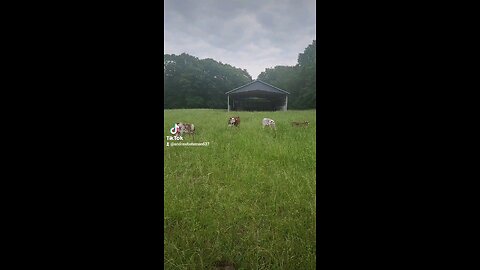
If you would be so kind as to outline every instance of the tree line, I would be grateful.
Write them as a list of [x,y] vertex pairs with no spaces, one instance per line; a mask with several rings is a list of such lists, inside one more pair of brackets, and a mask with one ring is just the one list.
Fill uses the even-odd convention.
[[[164,109],[185,108],[202,108],[223,109],[227,106],[225,92],[251,82],[252,78],[245,69],[237,68],[225,63],[218,62],[210,58],[202,59],[184,53],[180,55],[164,54]],[[316,107],[316,41],[314,40],[298,57],[298,63],[294,66],[277,66],[273,68],[268,68],[258,76],[258,79],[290,92],[288,105],[289,109],[308,109]]]
[[298,57],[298,63],[294,66],[277,66],[273,68],[268,68],[258,76],[258,79],[290,92],[288,99],[288,108],[293,109],[307,109],[316,108],[316,41],[314,40]]

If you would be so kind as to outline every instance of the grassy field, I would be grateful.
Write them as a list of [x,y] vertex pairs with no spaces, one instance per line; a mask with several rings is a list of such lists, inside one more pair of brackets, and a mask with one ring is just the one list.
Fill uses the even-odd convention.
[[[315,111],[259,112],[228,112],[224,110],[190,109],[186,110],[165,110],[164,143],[165,176],[164,189],[164,265],[166,269],[316,269],[316,219],[315,193],[316,185],[316,126]],[[166,136],[172,136],[169,132],[175,122],[194,123],[197,131],[195,142],[209,142],[209,146],[166,146]],[[277,132],[262,128],[261,121],[265,116],[276,120]],[[228,116],[238,116],[242,119],[239,128],[227,126]],[[290,121],[309,120],[309,128],[291,127]],[[182,142],[193,142],[193,138],[187,135]],[[225,267],[233,264],[235,268]]]

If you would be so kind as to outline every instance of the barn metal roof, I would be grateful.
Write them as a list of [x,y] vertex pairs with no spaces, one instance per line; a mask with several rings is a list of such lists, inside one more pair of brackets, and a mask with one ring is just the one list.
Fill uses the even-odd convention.
[[286,94],[290,94],[290,93],[286,91],[274,86],[259,80],[256,80],[249,83],[239,87],[225,93],[225,94],[229,94],[246,92],[257,91],[261,91],[273,93]]

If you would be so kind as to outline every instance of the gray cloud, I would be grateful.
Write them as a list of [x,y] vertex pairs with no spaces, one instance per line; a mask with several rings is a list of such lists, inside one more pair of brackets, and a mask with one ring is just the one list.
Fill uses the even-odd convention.
[[271,68],[277,65],[296,65],[298,55],[316,38],[315,17],[315,0],[272,0],[258,1],[232,0],[228,1],[216,0],[164,0],[164,39],[165,53],[172,54],[180,54],[184,52],[200,58],[210,58],[247,70],[254,79],[267,68]]

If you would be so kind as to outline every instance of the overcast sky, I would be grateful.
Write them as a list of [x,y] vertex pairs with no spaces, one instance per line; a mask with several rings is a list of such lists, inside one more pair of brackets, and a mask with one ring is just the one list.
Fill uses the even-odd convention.
[[164,53],[178,55],[184,52],[201,59],[209,58],[247,70],[254,80],[263,70],[279,65],[295,65],[299,54],[316,38],[316,0],[164,0]]

